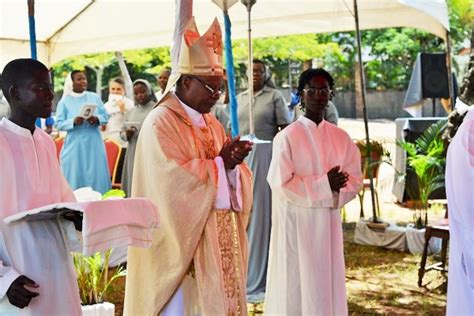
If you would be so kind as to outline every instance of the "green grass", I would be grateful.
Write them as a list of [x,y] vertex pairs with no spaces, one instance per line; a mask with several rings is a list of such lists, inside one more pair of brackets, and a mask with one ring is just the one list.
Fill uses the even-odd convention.
[[[422,256],[371,246],[360,245],[353,243],[355,223],[344,223],[344,251],[346,267],[346,283],[349,311],[349,315],[444,315],[446,303],[446,278],[440,272],[432,271],[426,273],[423,280],[424,287],[417,287],[419,264]],[[122,315],[124,291],[124,281],[122,277],[114,286],[113,293],[110,297],[112,303],[116,304],[116,315]],[[263,304],[259,304],[249,304],[249,315],[263,315]]]
[[408,314],[427,315],[444,315],[446,302],[446,279],[441,273],[434,271],[427,272],[423,279],[424,287],[417,287],[418,275],[418,269],[421,256],[372,246],[357,245],[353,242],[355,223],[344,224],[344,247],[346,267],[346,282],[349,311],[350,315],[365,315],[369,314],[392,315],[404,315]]
[[[379,247],[359,245],[354,243],[354,235],[355,223],[346,223],[344,227],[344,250],[346,269],[346,283],[349,313],[351,315],[444,315],[446,303],[446,279],[440,272],[434,271],[427,272],[423,279],[424,286],[420,288],[417,284],[418,278],[418,268],[422,256],[391,250],[387,250]],[[249,304],[250,315],[263,315],[263,304]]]

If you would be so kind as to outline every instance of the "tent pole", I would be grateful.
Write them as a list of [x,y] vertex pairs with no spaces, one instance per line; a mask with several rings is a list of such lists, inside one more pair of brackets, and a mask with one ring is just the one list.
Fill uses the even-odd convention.
[[450,110],[454,110],[455,103],[454,96],[454,88],[453,84],[452,67],[451,45],[451,43],[450,32],[446,29],[446,48],[447,62],[448,82],[448,86],[450,102]]
[[35,5],[34,0],[29,0],[27,1],[28,9],[29,26],[30,44],[31,58],[33,59],[37,59],[36,37],[35,22],[35,14],[34,9]]
[[248,73],[249,101],[249,133],[251,137],[254,136],[253,108],[254,99],[253,82],[253,53],[252,48],[251,25],[251,8],[255,1],[247,1],[241,0],[247,8],[248,16],[248,70],[247,68]]
[[364,72],[362,59],[361,46],[361,38],[359,24],[358,8],[357,4],[357,0],[354,0],[354,14],[356,30],[357,47],[357,51],[359,64],[359,69],[361,85],[361,96],[363,108],[364,122],[366,136],[367,150],[366,154],[368,161],[368,172],[370,183],[371,199],[372,203],[373,217],[373,222],[378,222],[377,216],[377,212],[375,200],[375,196],[373,176],[372,172],[371,163],[371,156],[370,154],[371,150],[368,123],[368,116],[366,102],[366,88]]

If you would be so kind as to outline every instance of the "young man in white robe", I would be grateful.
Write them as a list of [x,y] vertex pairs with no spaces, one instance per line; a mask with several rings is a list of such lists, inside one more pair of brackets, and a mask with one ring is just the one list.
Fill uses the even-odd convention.
[[[461,125],[453,121],[454,125],[449,127],[455,134],[448,148],[446,164],[446,188],[448,203],[450,234],[448,286],[447,303],[447,315],[474,315],[474,197],[474,105],[474,68],[471,68],[461,87],[461,94],[456,103],[456,112],[460,114],[467,111]],[[455,132],[457,125],[459,128]]]
[[355,197],[360,189],[362,181],[360,153],[348,134],[336,126],[327,122],[323,118],[335,80],[324,69],[310,69],[303,72],[299,80],[298,94],[305,107],[305,115],[276,135],[273,147],[273,155],[267,179],[272,189],[272,225],[265,305],[265,315],[348,315],[345,285],[345,268],[343,250],[343,241],[340,208]]
[[6,65],[3,71],[2,82],[2,90],[11,107],[10,119],[3,118],[0,122],[0,272],[0,315],[81,315],[79,292],[69,249],[65,241],[64,227],[72,223],[64,219],[37,221],[20,221],[7,225],[2,221],[5,217],[24,211],[54,203],[75,201],[72,191],[61,173],[57,159],[55,145],[50,136],[39,128],[35,128],[35,121],[37,117],[47,118],[51,115],[53,95],[51,79],[47,68],[41,63],[32,59],[17,59]]

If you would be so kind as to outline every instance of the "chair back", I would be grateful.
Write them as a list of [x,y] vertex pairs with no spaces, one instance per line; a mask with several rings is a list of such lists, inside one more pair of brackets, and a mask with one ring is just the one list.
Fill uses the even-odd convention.
[[115,140],[106,138],[104,141],[109,169],[112,181],[113,182],[115,178],[119,161],[120,154],[122,149],[120,144],[116,141]]
[[57,151],[56,153],[58,161],[60,160],[60,156],[61,152],[64,142],[64,137],[59,137],[55,139],[56,151]]

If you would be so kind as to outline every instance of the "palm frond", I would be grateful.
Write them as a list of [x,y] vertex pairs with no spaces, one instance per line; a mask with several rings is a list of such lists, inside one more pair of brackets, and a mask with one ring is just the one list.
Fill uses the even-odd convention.
[[437,139],[439,139],[440,135],[440,134],[445,127],[446,125],[446,121],[438,121],[430,126],[417,138],[415,142],[416,146],[419,150],[422,153],[426,154],[429,150],[430,145]]
[[407,154],[409,157],[416,156],[417,152],[415,144],[405,141],[406,140],[397,139],[396,142],[396,144],[407,152]]

